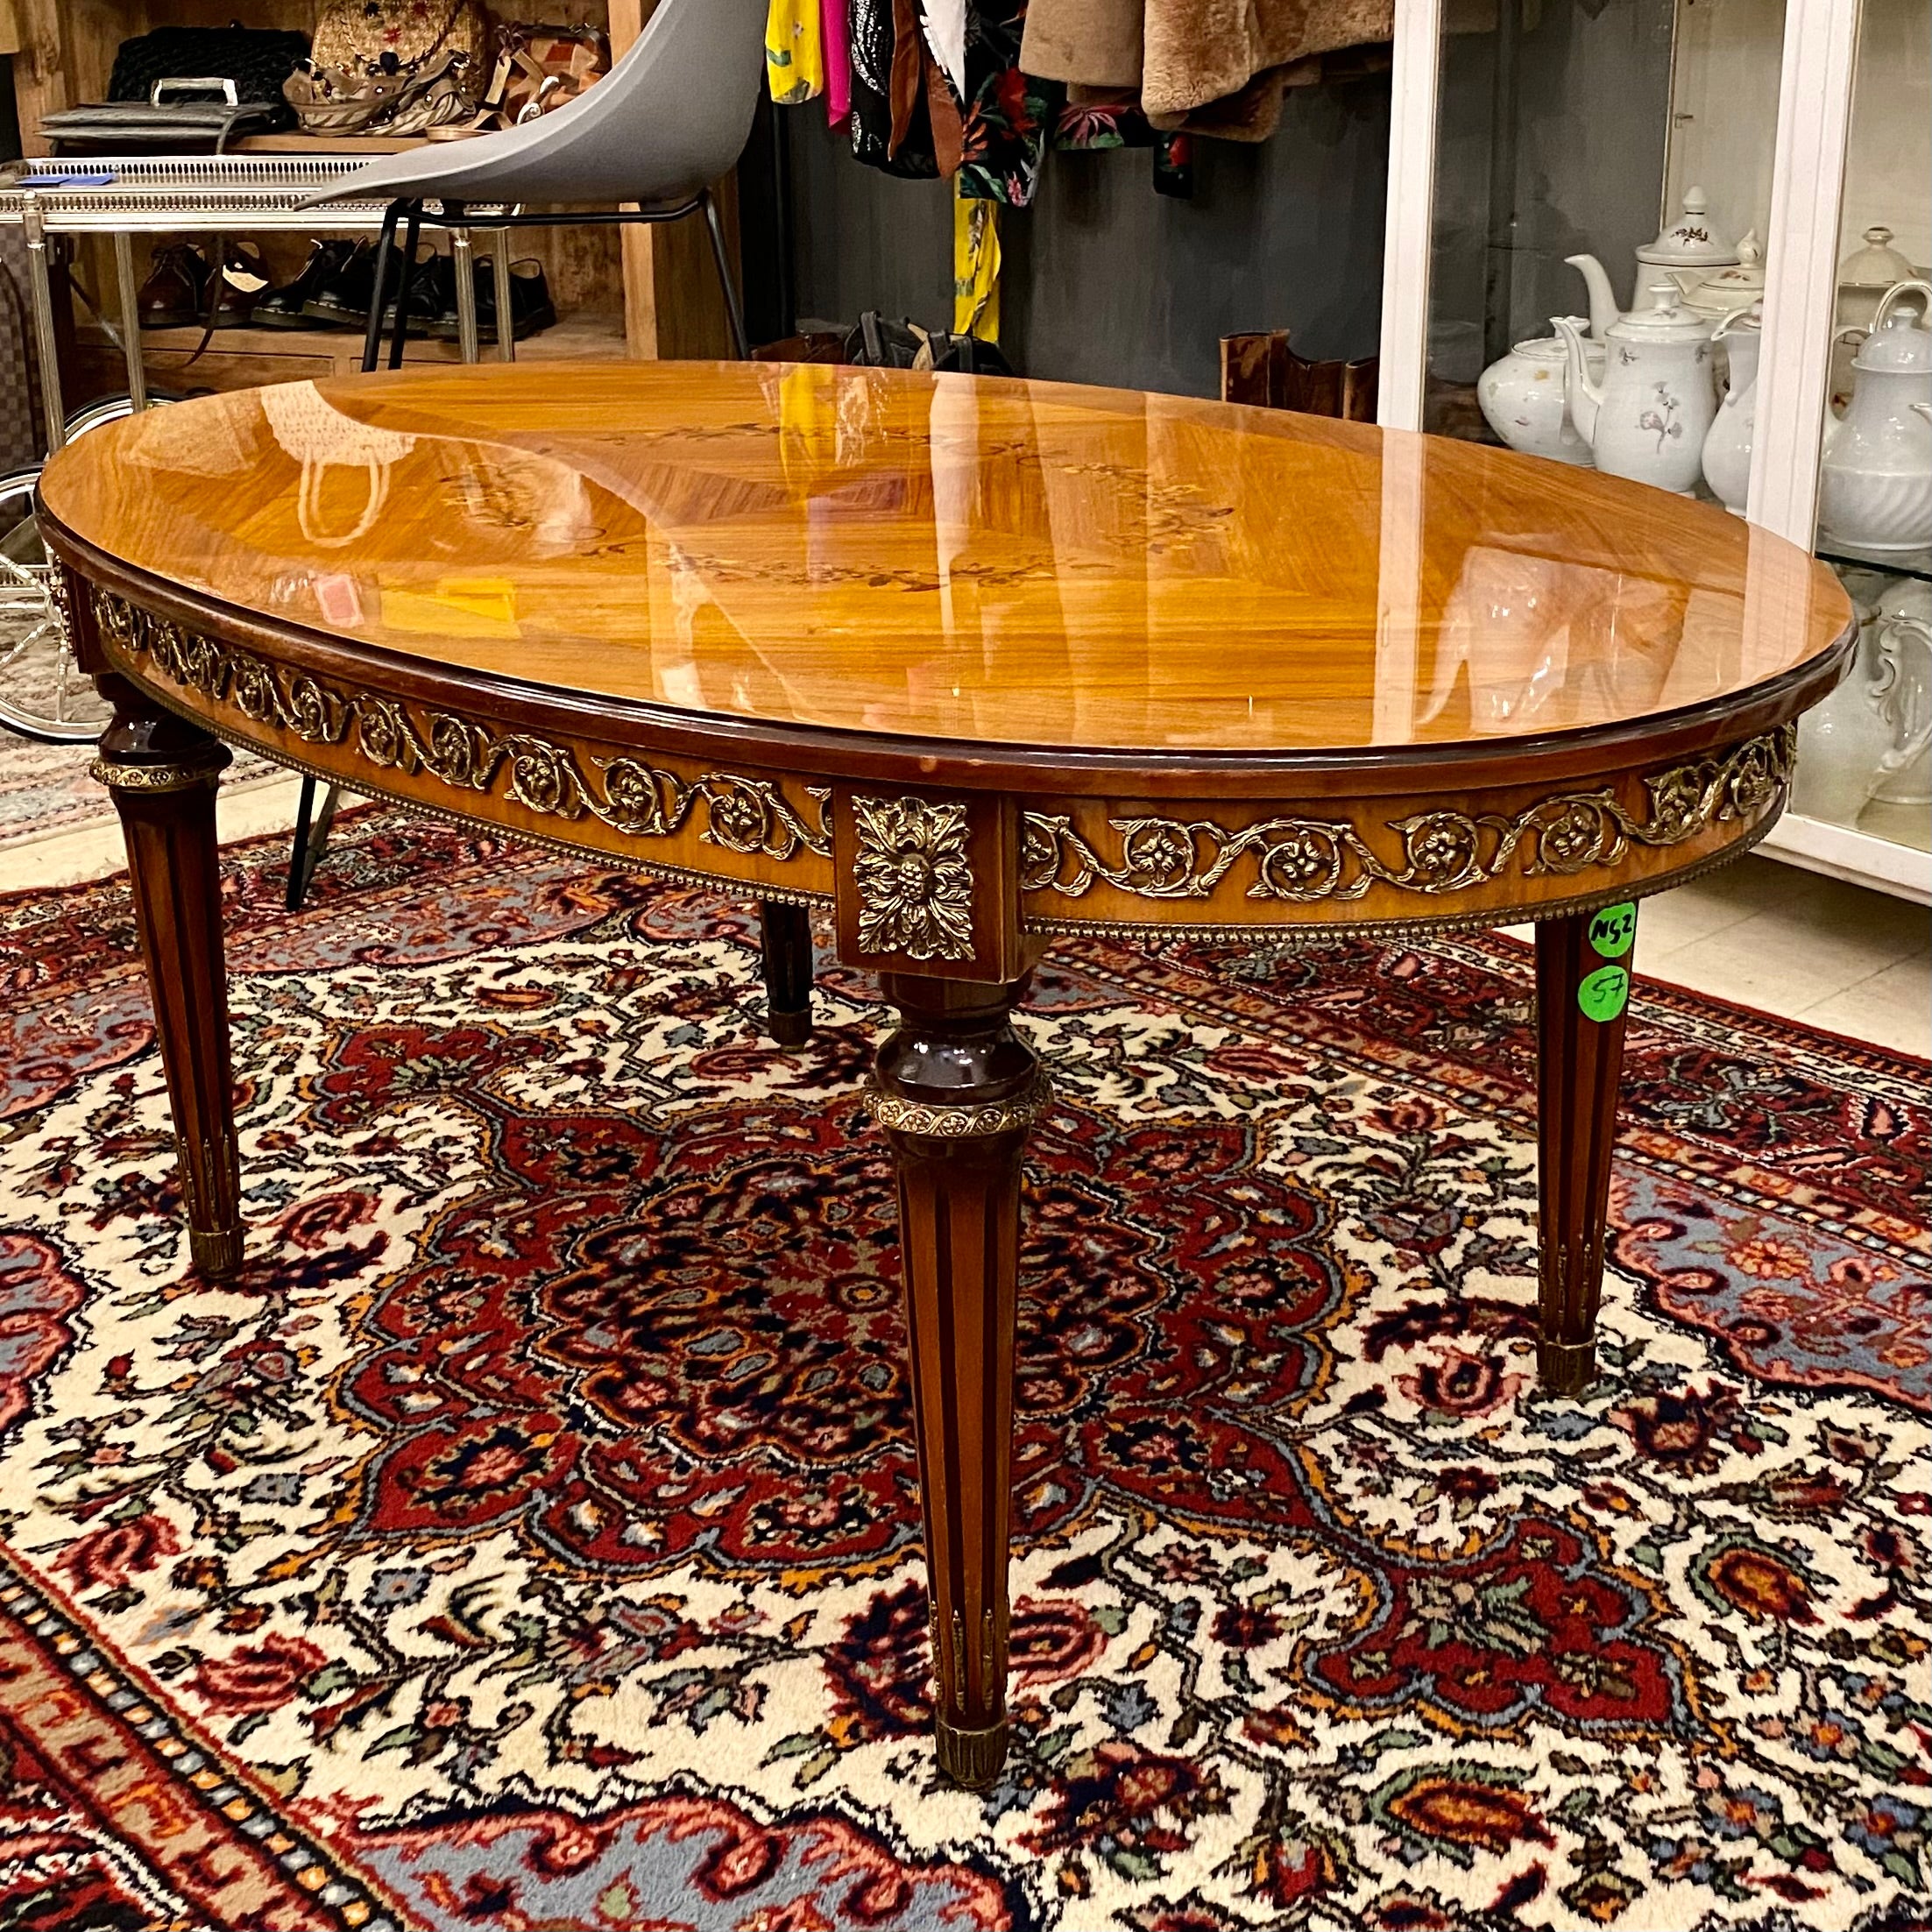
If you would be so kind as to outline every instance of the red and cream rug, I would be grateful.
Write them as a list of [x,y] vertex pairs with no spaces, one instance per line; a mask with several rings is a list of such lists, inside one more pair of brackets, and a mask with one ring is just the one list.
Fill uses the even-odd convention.
[[124,879],[0,905],[0,1921],[10,1927],[728,1932],[1223,1932],[1231,1928],[1851,1928],[1924,1925],[1932,1873],[1932,1322],[1926,1065],[1666,990],[1635,1006],[1599,1384],[1582,1400],[1546,1398],[1533,1379],[1533,1056],[1527,952],[1500,938],[1382,946],[1079,943],[1049,961],[1028,1014],[1059,1095],[1033,1150],[1023,1270],[1015,1745],[1005,1781],[984,1801],[938,1785],[926,1742],[925,1621],[888,1167],[857,1084],[883,1016],[869,983],[829,973],[809,1049],[763,1041],[748,908],[369,814],[344,822],[307,913],[280,912],[281,840],[236,851],[230,916],[250,1267],[218,1290],[188,1271]]

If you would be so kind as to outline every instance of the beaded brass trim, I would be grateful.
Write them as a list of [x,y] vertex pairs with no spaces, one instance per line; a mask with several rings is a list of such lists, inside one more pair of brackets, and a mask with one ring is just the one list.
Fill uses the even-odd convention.
[[501,777],[506,795],[538,816],[572,821],[590,815],[628,838],[675,836],[702,807],[704,841],[740,855],[788,860],[802,849],[830,860],[829,787],[803,788],[814,810],[808,819],[774,782],[715,770],[690,780],[627,757],[594,760],[594,773],[586,775],[570,748],[529,732],[507,732],[448,711],[417,711],[393,697],[335,688],[307,673],[289,672],[249,653],[183,629],[96,588],[93,606],[103,634],[121,650],[147,659],[166,680],[216,703],[230,704],[255,724],[276,726],[306,744],[350,747],[372,768],[426,774],[453,789],[490,794]]
[[891,1131],[944,1139],[969,1139],[993,1136],[1030,1127],[1051,1103],[1051,1086],[1044,1073],[1022,1094],[1005,1101],[953,1105],[913,1101],[869,1082],[865,1093],[867,1108],[879,1126]]
[[858,898],[858,945],[862,952],[902,956],[916,960],[970,960],[974,953],[973,926],[973,875],[969,859],[969,821],[964,802],[931,803],[911,796],[886,799],[854,795],[852,800],[855,840],[853,881]]
[[1714,824],[1752,819],[1775,804],[1788,785],[1797,733],[1787,725],[1711,757],[1644,777],[1647,804],[1640,817],[1626,808],[1611,789],[1562,793],[1536,802],[1511,816],[1436,808],[1389,823],[1403,847],[1399,863],[1387,863],[1350,821],[1284,816],[1230,830],[1214,820],[1142,817],[1108,820],[1120,842],[1118,860],[1108,861],[1065,817],[1027,812],[1023,823],[1022,888],[1079,898],[1099,881],[1137,896],[1168,900],[1207,898],[1239,861],[1252,857],[1257,868],[1246,896],[1301,902],[1360,900],[1375,884],[1434,896],[1456,893],[1504,877],[1521,853],[1520,876],[1572,875],[1617,863],[1631,844],[1663,848],[1684,843]]
[[222,771],[230,761],[225,747],[218,759],[210,758],[183,764],[137,765],[103,758],[93,759],[88,768],[89,776],[115,790],[156,792],[175,791],[217,783]]

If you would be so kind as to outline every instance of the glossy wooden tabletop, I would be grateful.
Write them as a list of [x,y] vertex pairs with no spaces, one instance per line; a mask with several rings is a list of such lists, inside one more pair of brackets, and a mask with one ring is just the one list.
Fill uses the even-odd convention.
[[959,742],[1222,754],[1387,753],[1572,732],[1709,705],[1791,673],[1843,636],[1850,607],[1829,570],[1721,511],[1580,471],[1434,438],[1164,395],[813,365],[605,363],[433,370],[230,393],[156,410],[88,435],[48,464],[42,496],[58,522],[112,557],[268,619],[466,669],[713,715]]

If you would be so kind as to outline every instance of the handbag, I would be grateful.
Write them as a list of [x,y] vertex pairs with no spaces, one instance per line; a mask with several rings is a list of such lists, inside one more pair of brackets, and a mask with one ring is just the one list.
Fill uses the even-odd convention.
[[1011,376],[1011,366],[995,344],[967,334],[927,331],[909,322],[889,322],[875,311],[867,311],[846,339],[846,361],[853,365]]
[[282,84],[308,53],[308,39],[299,32],[245,27],[236,22],[226,27],[162,27],[123,41],[117,51],[105,102],[81,104],[46,116],[43,131],[64,146],[194,146],[210,140],[218,152],[237,131],[271,131],[294,124]]
[[588,25],[563,27],[505,21],[496,25],[496,63],[483,105],[509,125],[526,121],[577,97],[611,69],[609,42],[601,30]]
[[404,135],[425,133],[474,117],[489,32],[478,0],[329,0],[322,11],[309,58],[283,82],[282,94],[305,131],[315,133]]

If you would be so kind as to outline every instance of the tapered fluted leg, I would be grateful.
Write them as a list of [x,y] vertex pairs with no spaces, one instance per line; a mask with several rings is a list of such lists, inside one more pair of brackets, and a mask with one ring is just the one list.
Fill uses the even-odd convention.
[[768,1003],[768,1030],[774,1042],[788,1046],[803,1044],[810,1037],[812,1026],[810,1000],[815,971],[809,912],[803,907],[768,900],[761,904],[762,969]]
[[1539,1374],[1544,1386],[1560,1393],[1585,1388],[1595,1376],[1595,1332],[1603,1264],[1608,1196],[1636,916],[1634,905],[1624,904],[1597,912],[1546,921],[1537,926],[1539,1193]]
[[895,1154],[922,1499],[929,1569],[938,1764],[946,1777],[982,1790],[995,1780],[1007,1749],[1008,1566],[1011,1515],[1011,1446],[1022,1152],[1029,1129],[1045,1102],[1046,1086],[1035,1054],[1008,1023],[1021,987],[886,975],[883,990],[900,1012],[900,1026],[880,1050],[873,1106]]
[[145,959],[176,1139],[180,1180],[193,1262],[203,1275],[230,1276],[241,1267],[242,1242],[214,801],[220,772],[230,761],[226,747],[195,726],[170,715],[119,677],[103,675],[96,682],[117,711],[102,737],[93,774],[110,788],[125,836],[138,931]]

